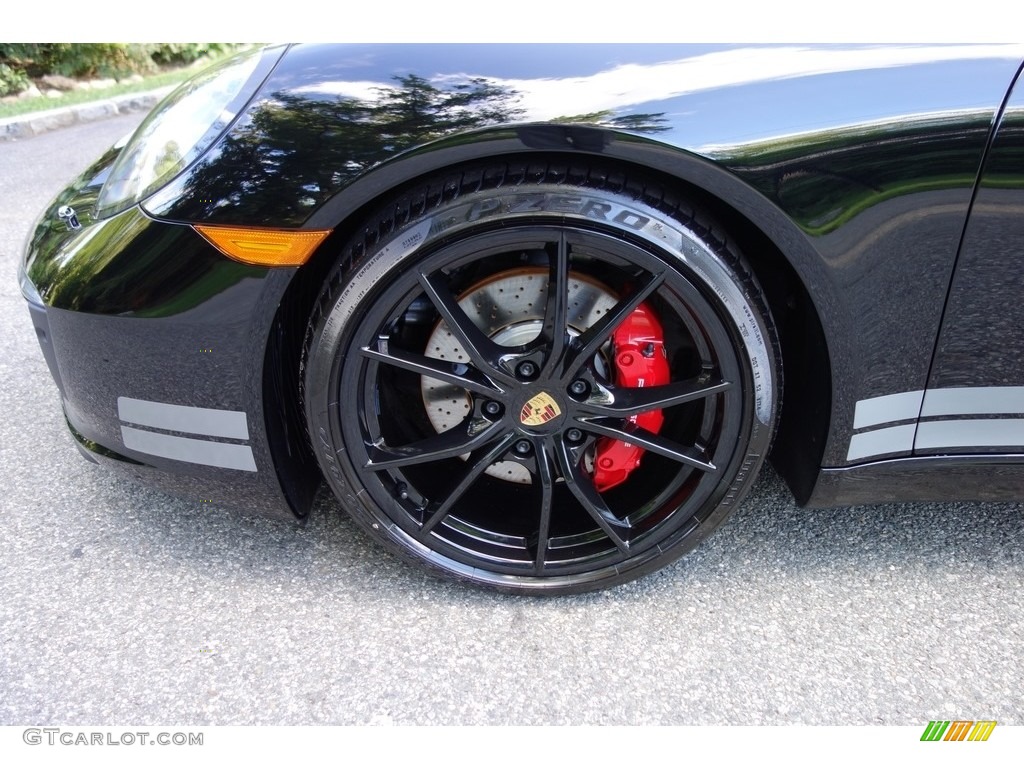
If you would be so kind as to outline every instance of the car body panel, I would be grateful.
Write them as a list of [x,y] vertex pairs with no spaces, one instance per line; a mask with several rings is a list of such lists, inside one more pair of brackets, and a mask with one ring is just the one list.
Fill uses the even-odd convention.
[[[180,220],[331,227],[378,195],[417,176],[475,158],[537,152],[596,154],[662,170],[715,194],[776,239],[814,300],[825,331],[833,373],[832,433],[820,459],[825,467],[848,464],[850,423],[858,400],[924,388],[943,303],[986,142],[1021,55],[1018,47],[982,46],[833,47],[505,46],[353,46],[340,55],[332,47],[300,46],[290,51],[222,144],[187,174],[145,204],[154,215]],[[247,168],[255,146],[267,157],[264,174],[244,196],[230,169]],[[895,440],[880,457],[910,453],[913,444]],[[513,129],[486,129],[514,121],[532,121]],[[563,126],[585,121],[602,129]]]
[[[380,197],[450,165],[496,157],[601,158],[638,167],[707,196],[757,229],[781,253],[810,299],[827,344],[826,437],[793,432],[809,446],[803,500],[842,499],[842,491],[809,490],[820,467],[839,468],[912,454],[916,415],[892,425],[903,432],[875,435],[870,453],[851,451],[859,412],[885,398],[956,386],[1020,385],[1021,366],[993,378],[963,373],[982,322],[973,319],[988,294],[967,273],[984,264],[994,284],[1015,261],[1009,250],[989,257],[985,233],[1019,224],[1017,190],[1004,182],[1016,172],[1020,117],[1012,107],[1004,116],[975,204],[934,370],[932,357],[974,190],[997,118],[1024,54],[1020,46],[295,46],[288,49],[238,119],[197,162],[137,207],[97,223],[89,212],[115,153],[107,155],[54,203],[30,244],[25,270],[44,303],[69,419],[79,438],[155,470],[176,473],[195,495],[209,481],[227,503],[233,488],[244,488],[241,506],[303,514],[312,494],[306,438],[288,403],[294,351],[274,337],[297,332],[302,280],[314,285],[340,243],[330,238],[310,265],[300,269],[248,267],[228,261],[190,228],[189,223],[346,230]],[[133,433],[126,446],[118,399],[245,414],[255,471],[212,467],[152,453],[155,444]],[[63,203],[82,211],[83,229],[69,233],[53,213]],[[1021,345],[1009,330],[989,342],[988,365],[998,373],[998,350]],[[829,474],[829,487],[855,482],[856,470]],[[1004,299],[1017,288],[1003,280]]]
[[[32,316],[40,337],[53,352],[51,369],[61,391],[66,418],[80,446],[89,450],[95,460],[115,465],[159,487],[209,502],[237,506],[273,516],[293,518],[270,453],[260,385],[266,337],[286,275],[228,261],[189,227],[152,221],[136,207],[112,218],[65,243],[62,260],[31,259],[28,273],[49,306],[34,305]],[[155,433],[125,411],[125,400],[173,408],[206,409],[205,422],[215,422],[217,414],[239,414],[248,431],[244,438],[219,435],[202,426],[161,430],[164,447],[154,446]],[[247,458],[238,465],[216,457],[226,451],[244,452]],[[89,231],[110,233],[110,237],[88,236]],[[126,250],[118,250],[118,235]]]
[[[965,234],[925,397],[915,454],[935,454],[954,448],[961,452],[1001,452],[1011,448],[1024,453],[1024,358],[1024,304],[1021,300],[1024,281],[1020,273],[1024,265],[1024,84],[1018,79],[1004,110],[982,174]],[[950,418],[958,416],[982,423],[971,435],[942,435],[948,431]],[[922,440],[922,430],[937,430],[928,441]]]

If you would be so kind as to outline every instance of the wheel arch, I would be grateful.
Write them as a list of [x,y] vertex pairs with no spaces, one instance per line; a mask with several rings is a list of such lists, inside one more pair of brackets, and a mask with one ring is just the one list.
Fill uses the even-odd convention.
[[704,157],[654,141],[595,127],[570,125],[529,125],[516,128],[487,129],[444,139],[402,154],[373,169],[326,202],[305,223],[306,228],[334,230],[305,265],[295,273],[278,307],[266,348],[263,376],[264,405],[268,416],[268,438],[285,494],[300,516],[308,512],[321,477],[307,437],[300,399],[300,363],[306,330],[319,293],[341,249],[368,214],[386,199],[440,172],[463,165],[512,159],[549,163],[597,160],[669,187],[711,213],[729,237],[744,252],[765,293],[781,339],[785,393],[771,460],[800,502],[809,496],[819,471],[830,424],[833,373],[827,333],[828,307],[836,304],[819,255],[799,229],[781,210],[729,171]]

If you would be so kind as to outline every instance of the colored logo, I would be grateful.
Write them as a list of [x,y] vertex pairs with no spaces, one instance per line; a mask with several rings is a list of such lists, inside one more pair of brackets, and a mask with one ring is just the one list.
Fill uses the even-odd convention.
[[544,391],[529,400],[523,407],[520,414],[521,423],[528,426],[537,426],[545,423],[559,416],[561,412],[555,400]]
[[921,737],[920,741],[987,741],[996,725],[996,721],[930,721]]

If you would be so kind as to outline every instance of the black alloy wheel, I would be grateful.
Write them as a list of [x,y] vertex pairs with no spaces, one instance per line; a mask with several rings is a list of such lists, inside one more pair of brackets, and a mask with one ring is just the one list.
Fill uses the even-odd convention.
[[[387,547],[437,574],[501,590],[528,593],[571,593],[613,586],[656,570],[692,548],[726,517],[752,483],[772,437],[779,397],[777,341],[765,302],[743,258],[714,237],[707,217],[611,170],[509,164],[449,173],[385,205],[346,247],[311,320],[305,356],[304,398],[311,440],[330,486],[354,518]],[[641,307],[657,316],[669,377],[651,387],[618,385],[613,333]],[[641,448],[642,456],[613,487],[597,488],[595,462],[614,440]],[[654,431],[637,423],[640,416],[659,410],[665,419]]]

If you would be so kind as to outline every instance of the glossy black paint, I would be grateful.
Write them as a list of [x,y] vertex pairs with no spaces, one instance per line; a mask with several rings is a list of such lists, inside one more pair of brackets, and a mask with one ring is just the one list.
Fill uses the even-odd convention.
[[899,500],[932,501],[1000,501],[1020,499],[1024,484],[1024,456],[1016,453],[981,456],[939,456],[924,458],[913,457],[881,461],[858,467],[824,470],[819,474],[814,491],[806,503],[815,508],[839,507]]
[[1021,273],[1024,262],[1024,85],[1019,78],[1008,100],[986,161],[959,257],[957,274],[953,281],[946,315],[929,383],[933,387],[1024,386],[1024,300],[1024,278]]
[[[1020,285],[1010,279],[1020,239],[1022,99],[1018,88],[1002,119],[967,230],[934,370],[929,369],[957,256],[987,144],[1021,56],[1019,49],[997,46],[807,47],[779,46],[294,46],[287,51],[237,121],[200,161],[138,207],[97,223],[93,216],[94,199],[116,152],[108,153],[53,203],[30,244],[26,271],[44,300],[64,384],[69,419],[84,438],[123,454],[111,408],[129,380],[137,397],[246,411],[260,478],[228,479],[223,490],[251,483],[255,507],[305,510],[315,482],[295,402],[298,352],[313,299],[342,242],[375,200],[428,174],[493,156],[572,160],[591,156],[644,169],[657,182],[673,184],[714,211],[740,240],[770,298],[781,327],[788,389],[776,460],[800,499],[809,497],[820,467],[845,467],[856,401],[933,386],[1020,384]],[[308,265],[299,270],[268,270],[231,263],[195,234],[188,222],[337,229]],[[70,233],[53,213],[63,203],[76,207],[84,227]],[[982,332],[991,303],[1007,308],[995,335]],[[146,465],[201,477],[208,470],[146,459]],[[212,343],[220,351],[212,358],[191,353]]]
[[[923,388],[955,256],[993,118],[1020,61],[950,47],[887,49],[858,46],[799,51],[789,48],[528,46],[511,51],[500,46],[299,47],[291,49],[225,140],[197,167],[145,204],[156,215],[173,219],[334,227],[384,191],[436,170],[482,157],[512,154],[600,155],[662,172],[704,190],[753,223],[784,253],[813,301],[828,343],[833,389],[830,438],[819,457],[824,465],[844,465],[854,402],[871,396]],[[634,90],[618,101],[601,90],[629,71]],[[560,125],[530,123],[516,128],[490,128],[545,113]],[[255,165],[263,170],[246,188],[236,176]],[[568,103],[546,105],[545,89],[569,97]],[[802,64],[801,55],[820,59],[813,67]]]
[[[96,454],[101,462],[127,465],[118,467],[164,489],[217,504],[234,506],[275,516],[292,518],[264,424],[266,420],[260,389],[266,330],[259,321],[272,316],[273,307],[261,305],[262,282],[242,282],[203,304],[201,312],[186,310],[170,317],[146,318],[130,313],[125,316],[94,314],[48,306],[45,313],[62,388],[65,415],[80,445]],[[245,410],[248,418],[251,445],[258,472],[244,472],[179,462],[133,451],[122,444],[117,406],[119,396],[229,410]]]
[[185,315],[216,326],[219,313],[233,314],[230,306],[251,307],[250,294],[258,293],[268,270],[228,260],[189,226],[153,221],[136,207],[105,220],[101,226],[83,230],[79,237],[61,238],[62,261],[36,257],[53,246],[39,236],[32,242],[28,274],[48,306],[92,314],[155,318]]

